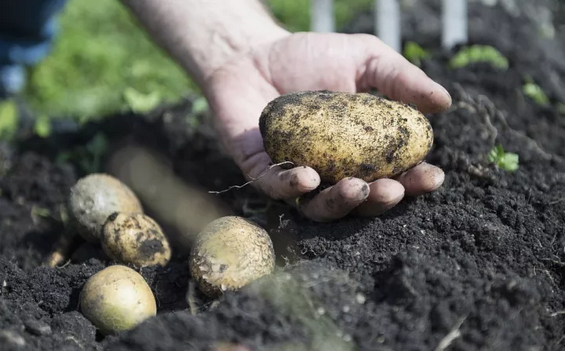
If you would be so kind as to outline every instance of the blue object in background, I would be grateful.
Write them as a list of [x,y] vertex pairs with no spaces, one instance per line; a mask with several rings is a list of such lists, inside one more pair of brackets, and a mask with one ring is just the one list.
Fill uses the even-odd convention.
[[34,65],[41,61],[50,51],[53,39],[57,32],[57,25],[55,16],[64,6],[67,0],[1,0],[0,5],[0,98],[20,92],[24,87],[26,80],[25,67]]

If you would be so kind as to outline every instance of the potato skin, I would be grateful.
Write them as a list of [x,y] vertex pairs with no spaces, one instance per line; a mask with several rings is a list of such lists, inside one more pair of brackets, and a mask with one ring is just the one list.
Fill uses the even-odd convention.
[[407,105],[364,93],[357,94],[323,91],[305,91],[282,95],[269,103],[262,112],[259,125],[266,151],[275,164],[290,160],[296,166],[309,166],[318,172],[322,181],[333,184],[345,178],[356,177],[369,182],[378,179],[397,175],[415,166],[425,158],[433,144],[433,133],[431,125],[425,116],[417,110]]
[[259,278],[272,272],[275,266],[275,254],[271,239],[265,230],[251,221],[235,216],[225,216],[211,222],[199,233],[191,249],[189,264],[192,276],[197,282],[201,291],[207,295],[213,297],[219,296],[225,291],[236,290]]
[[81,292],[80,299],[81,312],[104,334],[118,333],[133,328],[148,318],[156,315],[157,308],[155,298],[149,286],[143,277],[132,269],[121,265],[114,265],[100,271],[88,279]]
[[115,212],[143,212],[142,205],[132,190],[119,180],[109,175],[98,173],[86,176],[80,179],[71,189],[68,202],[69,207],[73,221],[80,235],[88,242],[95,243],[99,241],[101,236],[102,226],[110,215]]
[[138,267],[143,267],[153,265],[159,265],[164,266],[169,262],[171,255],[170,245],[161,228],[153,219],[146,215],[141,213],[122,213],[116,212],[109,216],[103,227],[101,241],[101,245],[104,251],[109,257],[118,261],[124,264],[131,264]]

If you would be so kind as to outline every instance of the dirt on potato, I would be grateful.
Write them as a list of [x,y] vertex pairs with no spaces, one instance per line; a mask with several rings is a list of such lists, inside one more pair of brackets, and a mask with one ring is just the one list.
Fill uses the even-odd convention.
[[334,184],[345,178],[356,177],[369,182],[382,178],[396,176],[413,167],[424,159],[432,146],[433,140],[433,133],[430,123],[423,114],[410,106],[365,93],[353,94],[325,91],[305,91],[285,94],[271,101],[260,115],[259,128],[264,140],[265,150],[274,163],[281,164],[288,162],[298,167],[307,165],[317,171],[323,183]]
[[[184,182],[204,190],[220,190],[246,182],[235,165],[221,152],[205,116],[200,127],[189,129],[190,101],[146,116],[120,115],[71,130],[58,130],[49,138],[21,138],[15,146],[0,146],[0,343],[5,350],[211,350],[229,342],[256,350],[560,350],[564,343],[564,51],[564,3],[516,1],[541,11],[514,10],[507,2],[491,7],[470,1],[470,43],[493,45],[509,59],[509,69],[503,70],[479,63],[457,70],[447,69],[449,54],[431,50],[432,57],[421,62],[424,71],[447,87],[453,98],[453,110],[429,117],[434,130],[434,145],[426,160],[441,167],[446,173],[445,184],[435,193],[403,200],[396,208],[374,219],[348,218],[332,223],[312,223],[285,205],[265,198],[249,187],[211,195],[236,213],[267,227],[274,243],[279,267],[273,275],[239,292],[229,292],[219,304],[199,293],[187,267],[188,248],[180,244],[193,234],[180,231],[165,218],[153,217],[171,237],[172,258],[166,267],[151,266],[139,270],[153,290],[158,305],[158,315],[125,334],[103,338],[79,312],[78,295],[85,280],[111,263],[97,258],[69,262],[58,269],[39,266],[63,230],[59,205],[64,202],[70,186],[85,173],[78,163],[56,163],[61,150],[74,150],[101,132],[108,137],[113,149],[125,145],[141,145],[160,153]],[[439,46],[439,1],[417,1],[406,9],[402,27],[405,38],[433,48]],[[519,169],[510,173],[489,163],[486,157],[494,143],[519,156]],[[531,77],[547,95],[550,103],[540,106],[522,92],[525,76]],[[374,26],[369,13],[360,15],[344,32],[371,32]],[[553,13],[554,39],[541,37],[542,18]]]

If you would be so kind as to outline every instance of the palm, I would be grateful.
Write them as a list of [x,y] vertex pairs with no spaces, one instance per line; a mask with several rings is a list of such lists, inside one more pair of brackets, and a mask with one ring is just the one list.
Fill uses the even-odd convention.
[[[293,198],[316,188],[321,181],[312,169],[302,168],[285,171],[275,168],[266,173],[271,161],[264,149],[261,135],[258,128],[258,119],[264,107],[277,96],[288,92],[310,90],[326,90],[350,92],[363,91],[375,86],[392,98],[400,99],[407,89],[393,84],[385,78],[381,81],[375,81],[389,62],[381,59],[384,67],[379,66],[380,54],[369,54],[376,49],[367,45],[376,43],[374,37],[331,34],[309,34],[293,34],[283,39],[255,49],[246,55],[234,59],[216,71],[211,77],[207,95],[216,116],[215,120],[220,139],[226,149],[249,178],[255,178],[262,174],[262,178],[254,184],[267,194],[276,199]],[[343,202],[360,204],[368,199],[370,211],[360,211],[376,214],[399,201],[405,191],[400,184],[392,180],[381,180],[369,185],[360,180],[345,180],[316,197],[321,199],[328,196],[342,198]],[[353,208],[321,209],[322,202],[315,198],[303,212],[312,219],[327,220],[338,218],[348,213]],[[425,110],[443,109],[429,99],[420,100],[405,99],[421,106]],[[399,83],[408,83],[413,78],[399,75]],[[419,70],[416,79],[429,79]],[[372,197],[376,198],[377,206],[372,206]],[[397,55],[392,57],[398,60],[403,58]]]

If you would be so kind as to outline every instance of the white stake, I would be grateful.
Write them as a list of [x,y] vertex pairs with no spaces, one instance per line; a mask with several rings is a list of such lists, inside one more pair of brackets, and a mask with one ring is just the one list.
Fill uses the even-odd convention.
[[335,22],[333,6],[333,0],[311,0],[310,4],[311,6],[310,10],[311,12],[311,31],[318,32],[335,32]]
[[375,11],[374,15],[376,34],[382,41],[398,52],[401,52],[401,41],[400,20],[401,22],[400,11],[398,0],[376,0],[375,5]]
[[452,49],[455,45],[467,43],[468,39],[467,0],[443,0],[442,17],[443,22],[442,31],[442,46],[446,49]]

